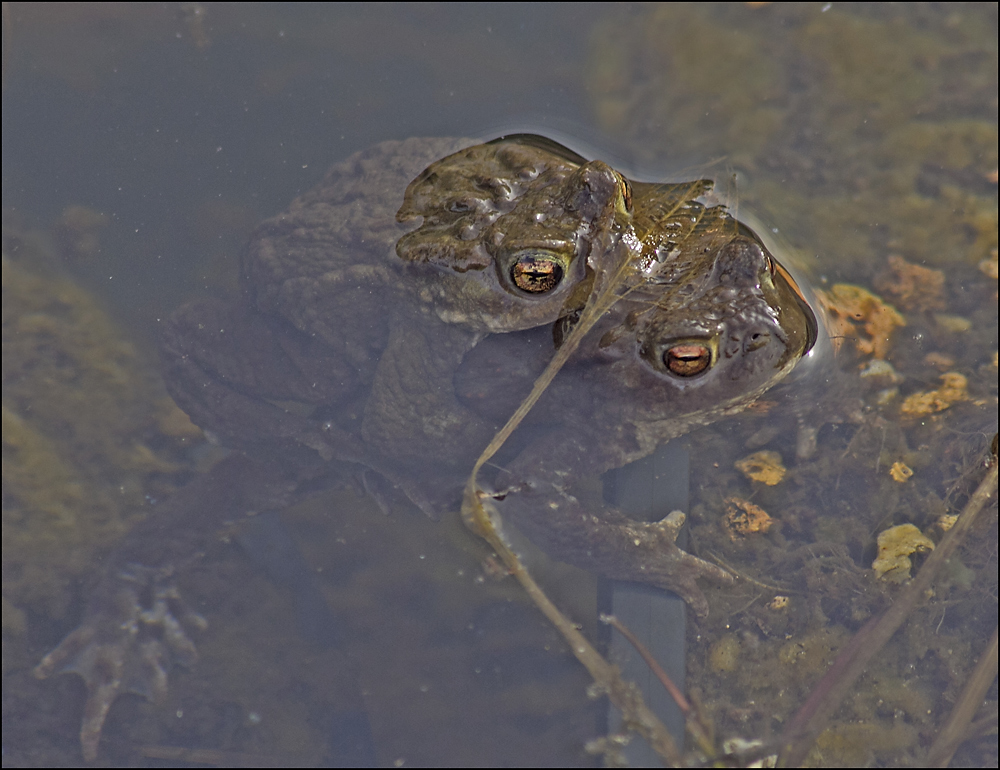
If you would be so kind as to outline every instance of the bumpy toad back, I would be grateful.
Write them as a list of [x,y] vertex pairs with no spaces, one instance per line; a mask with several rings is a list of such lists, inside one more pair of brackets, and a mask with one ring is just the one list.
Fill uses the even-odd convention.
[[594,288],[604,286],[612,269],[628,268],[615,303],[597,321],[508,450],[492,485],[506,512],[556,556],[617,578],[645,581],[679,592],[700,614],[708,610],[696,578],[726,579],[728,574],[676,548],[677,517],[640,525],[585,494],[585,479],[650,453],[658,443],[744,408],[792,368],[815,340],[816,322],[793,282],[753,234],[707,197],[711,182],[670,185],[633,184],[602,161],[589,161],[543,137],[517,135],[477,146],[464,141],[420,139],[382,143],[333,167],[318,187],[257,228],[242,258],[242,292],[234,302],[201,299],[178,310],[164,333],[165,378],[171,393],[192,420],[236,451],[137,525],[108,566],[80,627],[38,665],[39,677],[67,670],[84,676],[89,694],[81,736],[86,757],[93,760],[106,711],[120,692],[163,693],[172,662],[191,663],[197,655],[185,629],[196,622],[193,615],[174,616],[181,604],[171,576],[221,524],[255,511],[279,508],[341,477],[346,462],[386,504],[405,497],[431,515],[458,508],[466,476],[476,458],[577,322]]

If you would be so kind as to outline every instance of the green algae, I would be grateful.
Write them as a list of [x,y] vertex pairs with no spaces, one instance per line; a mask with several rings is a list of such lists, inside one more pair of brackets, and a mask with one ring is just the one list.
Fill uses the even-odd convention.
[[[788,86],[780,65],[761,52],[758,38],[733,27],[722,29],[695,7],[668,8],[662,5],[653,9],[636,25],[622,25],[619,18],[600,23],[591,34],[595,50],[589,75],[598,122],[609,134],[637,139],[655,134],[653,145],[642,144],[648,154],[662,147],[691,148],[691,137],[707,134],[722,140],[715,147],[736,156],[751,158],[760,150],[780,125],[784,117],[780,97]],[[734,82],[740,82],[741,88],[732,88]]]
[[996,39],[982,31],[990,27],[987,8],[969,8],[934,29],[902,16],[862,17],[835,8],[822,14],[804,7],[749,10],[665,6],[650,11],[632,26],[609,22],[594,33],[591,72],[595,114],[604,129],[624,138],[640,157],[652,161],[706,162],[722,156],[750,179],[739,195],[768,213],[797,243],[836,260],[839,270],[852,263],[862,266],[888,246],[935,265],[982,260],[996,245],[996,187],[986,177],[998,167],[995,107]]
[[[126,531],[130,517],[143,508],[147,494],[158,495],[167,489],[178,468],[161,439],[157,418],[166,413],[165,396],[150,368],[93,297],[71,281],[49,271],[27,268],[26,262],[44,263],[39,254],[23,253],[20,261],[3,256],[3,392],[2,415],[3,459],[3,598],[12,607],[60,619],[75,593],[74,582],[93,571],[96,557]],[[18,632],[18,624],[5,622],[4,632]]]
[[884,762],[916,747],[919,741],[919,731],[907,723],[888,718],[866,723],[837,725],[821,734],[814,749],[807,758],[805,767],[859,767],[870,766],[877,761]]

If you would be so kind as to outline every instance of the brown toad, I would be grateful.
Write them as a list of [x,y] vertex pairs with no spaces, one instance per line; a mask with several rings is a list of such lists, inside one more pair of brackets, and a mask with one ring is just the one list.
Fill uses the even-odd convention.
[[745,407],[792,368],[815,341],[816,323],[794,283],[751,232],[710,199],[711,182],[660,185],[631,183],[601,161],[589,161],[542,137],[518,135],[471,147],[446,139],[383,143],[332,168],[320,185],[257,229],[242,259],[242,295],[237,302],[196,301],[178,311],[164,330],[165,377],[174,398],[196,423],[236,451],[129,534],[90,602],[84,622],[36,670],[41,677],[59,670],[81,673],[90,691],[81,734],[85,757],[94,758],[105,713],[120,692],[161,693],[172,662],[191,663],[197,655],[183,625],[198,619],[182,611],[169,577],[222,522],[285,504],[336,479],[339,468],[356,467],[380,500],[405,497],[431,515],[457,509],[471,464],[569,333],[597,288],[615,296],[508,447],[493,486],[503,511],[556,556],[612,577],[649,582],[679,592],[702,615],[708,608],[694,579],[728,574],[676,548],[677,518],[641,525],[581,494],[582,480],[646,455],[662,442]]

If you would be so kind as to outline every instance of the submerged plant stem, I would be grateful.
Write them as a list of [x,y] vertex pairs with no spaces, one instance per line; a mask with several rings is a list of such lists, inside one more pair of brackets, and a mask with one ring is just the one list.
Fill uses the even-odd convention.
[[989,471],[967,503],[957,522],[947,533],[925,562],[922,568],[887,611],[862,627],[840,653],[806,702],[789,724],[781,740],[782,748],[778,766],[788,767],[801,765],[817,737],[828,724],[830,718],[874,655],[884,646],[913,610],[924,598],[941,568],[947,564],[972,527],[978,514],[996,491],[998,464],[994,455]]
[[[574,655],[587,669],[600,689],[607,693],[612,703],[622,711],[625,725],[642,735],[662,758],[672,766],[681,765],[681,756],[668,730],[646,705],[638,688],[622,680],[618,669],[607,662],[590,643],[547,597],[505,542],[500,532],[499,517],[487,494],[480,491],[477,480],[478,473],[513,433],[596,322],[643,277],[636,270],[636,255],[623,238],[610,246],[617,253],[617,265],[595,276],[594,286],[577,323],[533,385],[532,390],[478,458],[468,480],[463,494],[462,517],[467,526],[490,544],[536,605],[568,642]],[[684,201],[680,199],[665,216],[674,214]]]
[[998,669],[998,630],[995,626],[993,634],[968,680],[955,706],[935,740],[927,755],[927,767],[947,767],[955,751],[961,742],[970,737],[969,728],[976,713],[981,707],[985,696],[997,675]]
[[630,630],[616,616],[602,614],[599,619],[615,628],[636,650],[671,697],[684,716],[686,728],[704,754],[709,757],[715,757],[713,738],[700,719],[700,715],[667,674],[653,655]]
[[486,521],[477,531],[491,545],[534,603],[566,640],[575,656],[588,671],[600,689],[623,714],[625,725],[639,733],[670,766],[682,766],[681,755],[668,730],[645,703],[638,688],[622,679],[619,670],[606,661],[575,626],[555,605],[532,578],[518,558],[502,539],[485,509],[490,503],[481,501],[476,501]]

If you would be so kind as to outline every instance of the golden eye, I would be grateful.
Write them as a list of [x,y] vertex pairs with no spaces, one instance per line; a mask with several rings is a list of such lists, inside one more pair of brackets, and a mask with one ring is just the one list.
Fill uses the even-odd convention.
[[527,254],[517,259],[511,267],[511,281],[521,290],[529,293],[538,294],[550,292],[561,283],[564,273],[563,268],[559,261],[541,254]]
[[707,346],[699,344],[688,343],[679,344],[667,349],[663,354],[663,362],[667,369],[672,373],[680,377],[690,377],[700,374],[709,368],[711,361],[711,352]]

